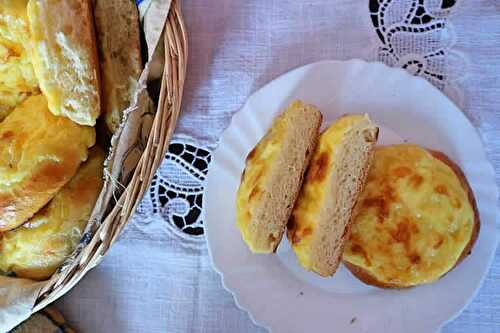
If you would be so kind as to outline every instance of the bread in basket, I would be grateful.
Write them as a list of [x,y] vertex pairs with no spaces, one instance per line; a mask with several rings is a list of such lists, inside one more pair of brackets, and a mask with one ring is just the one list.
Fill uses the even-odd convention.
[[[110,151],[103,167],[104,183],[83,233],[82,239],[66,261],[51,275],[47,274],[38,279],[50,277],[42,282],[29,281],[11,276],[0,276],[0,330],[7,330],[63,295],[70,289],[91,269],[97,265],[117,238],[131,216],[149,185],[166,152],[179,115],[187,64],[187,38],[179,1],[153,0],[146,9],[141,8],[141,18],[147,28],[143,32],[142,52],[127,50],[124,57],[119,51],[120,47],[107,47],[134,39],[134,30],[114,28],[111,34],[101,28],[106,26],[113,27],[109,22],[127,22],[124,17],[114,17],[121,11],[135,9],[128,0],[99,1],[83,0],[0,0],[0,63],[8,57],[2,58],[2,42],[11,43],[19,56],[15,59],[29,69],[26,59],[35,58],[34,62],[38,62],[33,73],[28,70],[20,75],[21,88],[12,95],[10,101],[15,105],[38,94],[45,96],[50,110],[56,117],[64,117],[82,126],[92,126],[97,118],[96,109],[102,106],[104,111],[96,123],[97,143]],[[82,72],[73,72],[59,68],[42,57],[45,53],[43,42],[48,42],[47,34],[53,37],[52,41],[59,46],[53,49],[51,59],[61,57],[71,62],[72,52],[80,49],[78,43],[67,36],[80,35],[85,30],[97,33],[96,54],[102,66],[93,74],[84,71],[93,67],[92,48],[82,48],[89,51],[88,64],[73,62],[69,67]],[[20,48],[21,42],[14,40],[2,40],[2,32],[15,27],[11,23],[2,25],[2,11],[10,4],[21,16],[23,6],[27,6],[30,18],[21,17],[16,28],[32,35],[34,48]],[[78,28],[50,11],[52,6],[68,7],[68,11],[79,11],[85,15],[72,18]],[[115,60],[120,62],[138,76],[137,81],[127,80],[119,66],[110,65]],[[98,28],[94,32],[94,18],[89,19],[97,9],[109,12],[111,17],[95,15]],[[159,86],[159,95],[151,100],[147,89],[156,82]],[[160,62],[163,70],[154,83],[155,76],[151,69],[153,62]],[[100,80],[106,98],[102,99],[91,90]],[[70,180],[65,180],[46,201],[49,210],[51,201]],[[78,93],[88,97],[83,104],[72,103]],[[112,34],[126,33],[127,37],[113,39]],[[3,92],[0,70],[0,105]],[[33,74],[37,76],[39,87],[33,84]],[[52,25],[43,25],[43,20],[53,20]],[[31,17],[36,16],[40,19],[30,25]],[[69,146],[74,144],[75,138],[64,142]],[[139,66],[141,53],[145,60],[143,66]],[[38,214],[39,209],[32,208],[31,216]],[[79,89],[83,82],[88,83],[87,89]],[[0,110],[2,114],[8,115],[12,110]],[[119,78],[114,85],[110,77]],[[128,94],[129,100],[121,97]],[[68,89],[70,83],[74,90]]]

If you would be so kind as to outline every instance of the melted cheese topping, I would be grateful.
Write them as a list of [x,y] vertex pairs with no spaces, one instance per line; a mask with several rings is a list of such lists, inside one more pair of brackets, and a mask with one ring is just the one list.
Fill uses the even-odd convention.
[[[249,229],[252,213],[253,203],[259,198],[266,176],[270,167],[276,159],[282,146],[285,137],[287,125],[285,113],[275,119],[271,128],[268,132],[247,156],[246,167],[242,176],[242,180],[237,195],[237,225],[246,243],[255,251]],[[302,103],[297,101],[291,104],[289,108],[295,108],[302,107]]]
[[1,0],[0,3],[0,121],[16,106],[29,96],[38,93],[38,83],[34,73],[29,54],[29,28],[26,11],[27,0]]
[[343,259],[366,270],[381,282],[409,286],[435,281],[448,271],[455,265],[471,238],[475,215],[466,190],[453,170],[426,150],[414,145],[396,145],[378,149],[375,154],[373,165],[370,170],[366,186],[358,201],[357,209],[358,213],[353,223],[350,241],[346,244]]
[[325,131],[320,136],[318,144],[312,158],[307,176],[296,203],[292,217],[293,222],[289,228],[288,236],[291,241],[294,250],[301,264],[307,269],[312,269],[311,252],[311,244],[313,235],[317,226],[317,222],[322,212],[321,208],[325,206],[325,200],[327,200],[328,186],[331,182],[331,178],[336,164],[336,157],[343,145],[343,141],[346,134],[352,129],[354,125],[360,121],[365,120],[367,116],[359,115],[343,116],[335,122]]

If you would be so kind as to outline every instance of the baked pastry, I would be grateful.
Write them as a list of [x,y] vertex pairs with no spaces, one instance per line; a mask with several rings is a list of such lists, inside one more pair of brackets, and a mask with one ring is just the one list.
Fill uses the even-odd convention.
[[99,56],[102,78],[102,111],[107,128],[112,133],[116,132],[121,122],[124,110],[130,106],[134,92],[137,86],[139,77],[142,71],[142,66],[139,29],[139,14],[136,4],[130,0],[96,0],[94,10]]
[[275,251],[280,242],[303,179],[304,172],[309,162],[311,154],[316,144],[322,119],[321,112],[311,105],[305,105],[299,101],[295,101],[279,116],[273,122],[272,127],[248,155],[237,197],[237,224],[244,240],[252,252],[261,253],[269,253]]
[[348,237],[352,211],[365,180],[378,136],[378,128],[372,123],[367,115],[350,115],[339,118],[325,131],[321,135],[316,149],[314,153],[302,188],[294,208],[288,227],[288,238],[296,254],[300,264],[307,270],[312,271],[322,276],[329,276],[334,274],[342,258],[343,246]]
[[47,203],[73,176],[81,162],[86,160],[88,148],[95,144],[95,130],[91,127],[81,126],[64,117],[57,117],[50,113],[47,107],[47,101],[43,95],[30,97],[12,111],[0,125],[0,233],[12,229],[22,224]]
[[26,11],[26,5],[29,0],[0,0],[0,121],[2,121],[13,108],[29,96],[35,94],[39,94],[38,83],[34,73],[30,58],[29,49],[29,26]]
[[103,184],[103,164],[105,156],[104,152],[100,147],[96,146],[89,151],[89,159],[81,165],[76,174],[56,195],[45,207],[38,212],[26,223],[17,229],[7,232],[0,237],[0,270],[6,272],[13,272],[19,277],[40,280],[50,277],[57,268],[74,249],[80,240]]
[[28,15],[30,26],[32,45],[32,62],[41,90],[47,98],[50,111],[55,115],[64,115],[80,125],[94,126],[100,113],[99,68],[94,29],[94,22],[90,0],[30,0],[28,4]]
[[343,257],[344,262],[354,275],[366,283],[385,288],[404,288],[435,281],[455,267],[470,251],[478,235],[480,222],[474,197],[464,175],[458,166],[442,153],[427,150],[416,145],[402,144],[378,148],[375,153],[374,162],[369,174],[366,186],[356,207],[357,212],[353,221],[351,237],[347,243]]

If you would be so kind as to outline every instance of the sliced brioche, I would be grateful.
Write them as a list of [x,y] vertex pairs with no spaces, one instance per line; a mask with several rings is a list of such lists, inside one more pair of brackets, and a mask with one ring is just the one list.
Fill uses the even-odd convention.
[[348,237],[352,211],[366,178],[376,142],[378,137],[378,129],[366,115],[352,115],[342,117],[332,124],[326,131],[322,133],[308,169],[304,183],[294,208],[288,227],[288,237],[301,265],[306,269],[323,276],[329,276],[334,274],[341,260],[344,243]]
[[100,113],[99,68],[95,38],[93,17],[90,0],[30,0],[28,4],[28,14],[32,43],[32,61],[35,73],[40,85],[42,92],[46,95],[50,111],[55,115],[62,115],[69,118],[78,124],[93,126]]
[[403,144],[377,148],[365,188],[359,199],[352,225],[352,234],[345,248],[343,259],[348,269],[357,277],[365,283],[385,288],[406,288],[435,281],[451,270],[469,254],[478,236],[480,225],[479,216],[472,191],[463,173],[458,166],[442,153],[431,151],[412,144]]
[[142,70],[142,65],[140,43],[139,16],[137,7],[133,0],[96,0],[94,10],[99,56],[102,78],[102,110],[106,126],[110,132],[114,133],[118,128],[122,119],[123,112],[130,104],[133,98],[132,94],[135,89]]
[[269,253],[275,251],[280,242],[303,179],[304,174],[317,141],[322,119],[321,112],[311,105],[305,105],[299,101],[295,101],[279,116],[275,119],[271,128],[250,153],[247,158],[246,167],[243,173],[237,196],[237,224],[244,240],[252,252],[259,253]]

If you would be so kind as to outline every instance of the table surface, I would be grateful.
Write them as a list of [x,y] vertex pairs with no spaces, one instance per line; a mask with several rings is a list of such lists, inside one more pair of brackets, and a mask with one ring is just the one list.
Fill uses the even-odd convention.
[[[183,0],[183,8],[189,33],[190,51],[189,68],[182,114],[174,141],[149,191],[118,242],[99,266],[93,270],[69,293],[55,304],[79,332],[257,332],[264,331],[252,323],[247,314],[237,308],[229,292],[223,289],[220,278],[211,267],[203,232],[201,212],[203,186],[212,151],[232,114],[240,108],[251,93],[273,78],[295,67],[319,60],[360,58],[402,67],[429,80],[453,100],[479,129],[489,157],[495,168],[497,183],[500,184],[500,113],[497,108],[500,103],[500,1],[410,0],[377,1],[321,0],[217,0]],[[500,250],[497,251],[493,265],[477,295],[458,318],[444,326],[443,332],[500,332]]]

